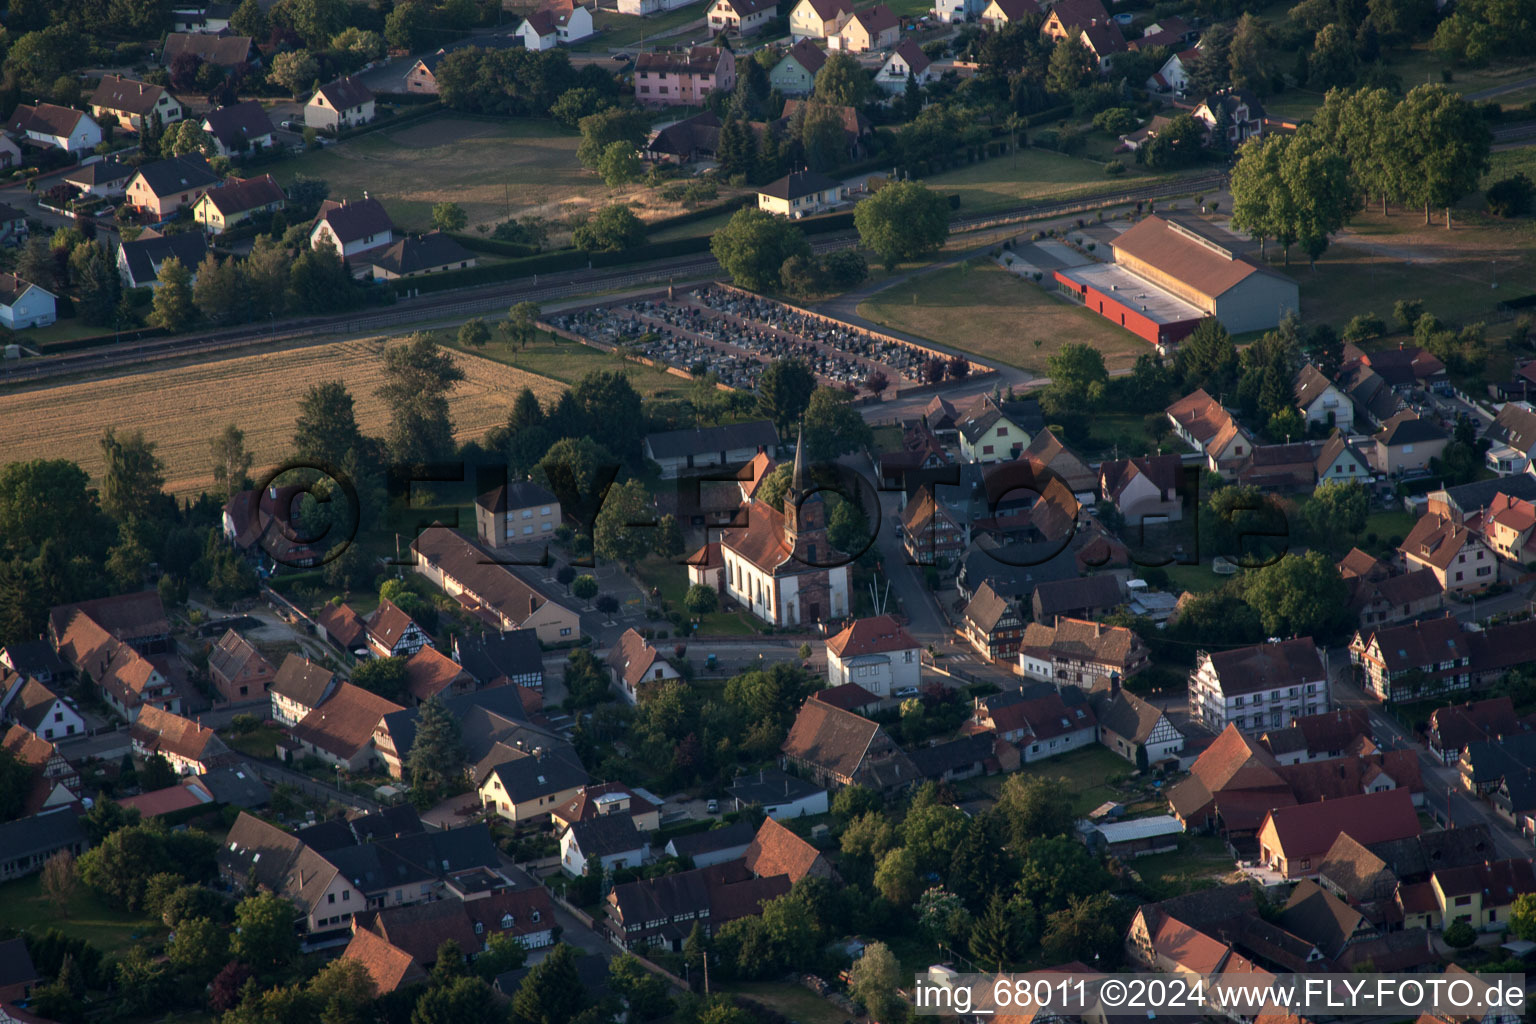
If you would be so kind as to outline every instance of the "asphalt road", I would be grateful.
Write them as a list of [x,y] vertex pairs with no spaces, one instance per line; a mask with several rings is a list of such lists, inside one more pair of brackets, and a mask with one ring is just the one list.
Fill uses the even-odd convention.
[[1446,767],[1393,717],[1382,710],[1380,705],[1354,684],[1346,650],[1338,649],[1330,652],[1330,664],[1341,666],[1333,681],[1333,696],[1336,707],[1367,707],[1376,743],[1387,749],[1413,749],[1418,756],[1428,809],[1441,821],[1460,826],[1486,824],[1502,857],[1527,858],[1533,854],[1532,844],[1509,823],[1500,817],[1485,803],[1470,796],[1459,786],[1455,769]]

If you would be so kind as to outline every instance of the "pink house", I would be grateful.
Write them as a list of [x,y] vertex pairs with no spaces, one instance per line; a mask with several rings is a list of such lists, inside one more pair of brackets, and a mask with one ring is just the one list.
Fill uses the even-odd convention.
[[638,54],[634,77],[636,96],[640,103],[652,105],[702,105],[707,94],[716,89],[730,91],[734,86],[736,78],[734,54],[728,49],[710,46],[696,46],[689,50]]

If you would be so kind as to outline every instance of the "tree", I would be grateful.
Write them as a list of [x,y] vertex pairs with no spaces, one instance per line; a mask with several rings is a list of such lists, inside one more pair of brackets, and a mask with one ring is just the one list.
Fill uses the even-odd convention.
[[218,153],[217,147],[212,136],[202,128],[201,122],[193,117],[180,122],[167,130],[162,142],[162,149],[168,148],[171,156],[195,155],[212,156]]
[[156,753],[147,758],[138,773],[139,785],[144,791],[149,792],[167,788],[176,784],[177,774],[169,762],[163,755]]
[[1259,616],[1266,634],[1274,636],[1313,636],[1323,643],[1347,632],[1352,617],[1348,609],[1348,589],[1333,563],[1323,552],[1313,550],[1304,555],[1290,553],[1268,565],[1251,571],[1244,577],[1243,596]]
[[156,445],[146,440],[141,430],[119,436],[113,426],[104,430],[99,443],[106,465],[101,477],[101,503],[103,510],[121,524],[130,521],[149,522],[155,518],[164,499],[164,463],[155,453]]
[[145,946],[135,945],[118,961],[115,980],[121,1007],[131,1013],[142,1014],[162,1006],[172,998],[175,988],[174,982],[166,968],[166,964],[151,957]]
[[458,720],[446,707],[440,697],[434,696],[420,705],[414,740],[405,761],[406,773],[411,785],[413,801],[426,806],[446,794],[449,788],[461,779],[465,750]]
[[689,614],[697,618],[711,613],[716,609],[718,601],[715,589],[703,583],[691,584],[685,593],[683,603]]
[[385,658],[370,658],[353,670],[351,683],[388,700],[400,704],[406,703],[407,691],[407,657],[389,657]]
[[737,286],[757,291],[772,291],[781,287],[780,272],[786,260],[796,256],[810,257],[811,251],[800,229],[787,220],[776,217],[753,206],[738,210],[726,225],[711,237],[710,248],[712,253]]
[[817,72],[814,83],[813,96],[816,101],[833,106],[859,108],[873,95],[873,83],[869,75],[851,54],[835,52],[829,54],[821,69]]
[[250,487],[249,473],[255,457],[245,448],[244,434],[235,423],[229,423],[210,443],[210,450],[213,462],[213,476],[216,484],[220,485],[223,495],[226,499]]
[[620,251],[641,246],[645,241],[645,226],[626,205],[614,204],[603,208],[595,214],[578,222],[572,232],[573,245],[586,252],[609,251]]
[[1244,12],[1235,26],[1228,54],[1231,84],[1237,88],[1249,89],[1267,95],[1274,72],[1270,55],[1271,43],[1267,24],[1250,12]]
[[651,548],[654,553],[664,558],[674,558],[685,553],[685,541],[681,527],[675,515],[668,513],[661,516],[654,532]]
[[877,892],[890,902],[903,906],[911,903],[918,895],[919,883],[916,855],[903,848],[889,850],[880,860],[874,876],[874,885]]
[[94,326],[109,326],[114,323],[121,294],[121,280],[116,268],[102,243],[98,241],[88,241],[77,245],[71,254],[70,263],[77,286],[76,308],[81,321]]
[[361,444],[362,436],[356,420],[354,400],[343,381],[331,380],[310,385],[301,400],[292,445],[295,455],[301,458],[320,459],[338,467]]
[[643,483],[636,479],[631,479],[622,484],[610,488],[602,503],[594,524],[593,536],[595,553],[600,557],[632,564],[645,557],[652,549],[651,529],[656,523],[649,496]]
[[293,96],[297,96],[311,85],[319,75],[320,69],[319,63],[308,50],[301,49],[276,54],[272,57],[267,76],[268,81],[285,89]]
[[278,973],[288,966],[298,954],[298,938],[293,924],[299,915],[291,902],[275,893],[255,892],[242,899],[235,909],[236,927],[230,942],[230,952],[238,960],[249,965],[260,974]]
[[470,348],[481,348],[488,343],[491,337],[490,329],[486,325],[483,318],[475,317],[465,322],[461,327],[458,333],[458,341],[460,345]]
[[633,954],[622,954],[613,959],[609,966],[610,983],[614,993],[622,999],[632,1015],[640,1021],[653,1020],[669,1014],[674,1009],[666,984],[661,977],[644,968]]
[[[79,879],[74,856],[69,850],[60,850],[46,860],[40,875],[41,889],[52,905],[60,910],[61,916],[68,917],[69,905],[79,886]],[[9,775],[12,781],[20,781],[15,767],[0,768],[0,785],[9,784],[5,777]],[[0,807],[0,819],[11,820],[15,815],[7,815]],[[11,766],[18,765],[17,759],[6,751]],[[18,784],[12,791],[19,797],[24,790]],[[24,776],[29,773],[24,765],[20,765],[20,775]]]
[[574,596],[583,601],[589,601],[598,594],[599,585],[595,577],[588,574],[583,574],[576,576],[571,585],[571,591]]
[[1094,74],[1094,66],[1092,56],[1082,41],[1081,29],[1074,28],[1057,40],[1049,58],[1045,85],[1053,93],[1066,96],[1091,81]]
[[859,232],[861,244],[875,252],[890,271],[899,261],[916,259],[939,248],[949,236],[948,205],[943,197],[914,182],[899,182],[886,186],[855,207],[855,224]]
[[[541,313],[539,305],[531,301],[522,301],[511,307],[506,321],[511,338],[524,348],[538,334],[536,325]],[[532,391],[524,389],[527,394],[532,398]],[[519,402],[524,401],[520,392]]]
[[226,927],[206,918],[193,918],[180,921],[171,940],[165,949],[172,964],[199,979],[211,978],[228,959]]
[[759,413],[774,423],[781,437],[788,437],[797,421],[805,414],[816,386],[815,378],[803,362],[796,359],[779,359],[770,364],[759,376],[757,391],[757,408]]
[[1477,933],[1466,920],[1459,918],[1443,928],[1442,937],[1446,944],[1457,950],[1462,950],[1470,948],[1476,944]]
[[473,967],[477,974],[488,981],[492,981],[501,974],[516,970],[525,964],[528,951],[521,941],[512,936],[504,934],[492,934],[486,941],[486,950],[474,958]]
[[331,50],[352,54],[357,63],[362,64],[383,57],[387,51],[387,45],[382,35],[377,32],[352,26],[344,29],[331,40]]
[[1320,90],[1347,85],[1355,80],[1358,72],[1358,61],[1351,33],[1342,25],[1334,23],[1325,25],[1317,33],[1307,60],[1308,74],[1307,83],[1310,88]]
[[606,185],[611,188],[629,184],[642,178],[643,167],[635,148],[626,141],[613,141],[604,148],[596,169]]
[[1524,893],[1516,897],[1510,914],[1508,931],[1516,939],[1527,941],[1536,940],[1536,893]]
[[569,1024],[581,1008],[583,988],[576,970],[572,946],[560,943],[524,978],[512,1000],[513,1018],[521,1024]]
[[434,229],[445,232],[454,232],[463,231],[468,225],[467,213],[458,204],[448,201],[443,201],[434,205],[432,209],[432,221]]
[[[550,447],[534,468],[534,480],[553,491],[559,499],[563,511],[581,523],[591,523],[599,510],[603,496],[620,467],[612,454],[588,436],[564,437]],[[578,430],[584,433],[584,425],[578,425]]]
[[430,332],[418,332],[403,343],[385,350],[384,383],[374,392],[391,408],[391,421],[387,440],[392,455],[401,463],[427,463],[448,458],[454,450],[452,425],[447,395],[464,377],[463,371],[450,353],[441,349]]
[[[449,984],[430,988],[420,996],[411,1014],[410,1024],[464,1024],[494,1020],[498,1015],[499,1008],[493,989],[480,977],[458,977]],[[580,999],[579,985],[575,994]]]
[[638,151],[643,145],[649,131],[649,120],[643,112],[630,108],[611,107],[579,119],[581,139],[577,152],[578,161],[585,167],[597,169],[607,148],[614,142],[625,142],[632,151]]
[[1116,959],[1121,932],[1119,923],[1123,916],[1117,898],[1110,892],[1101,892],[1074,900],[1070,907],[1049,915],[1042,939],[1042,947],[1049,962],[1063,962],[1087,957],[1091,960],[1104,953],[1112,960]]
[[900,983],[898,961],[887,945],[877,941],[867,944],[862,955],[855,961],[850,970],[849,990],[853,997],[865,1006],[872,1020],[890,1020],[897,1003],[896,992]]
[[[1205,149],[1207,134],[1206,126],[1188,114],[1181,113],[1173,117],[1143,149],[1145,154],[1144,161],[1148,167],[1159,169],[1170,169],[1188,166],[1200,160]],[[1197,67],[1204,67],[1215,59],[1207,55],[1197,62]]]
[[1309,125],[1296,132],[1283,152],[1281,163],[1281,183],[1289,197],[1286,207],[1295,216],[1294,225],[1281,238],[1294,234],[1315,268],[1315,259],[1326,250],[1330,237],[1343,228],[1357,207],[1356,192],[1350,180],[1348,163],[1341,155],[1328,146],[1316,129]]
[[1080,342],[1068,342],[1048,358],[1047,372],[1051,379],[1045,395],[1046,403],[1054,409],[1064,411],[1091,411],[1102,403],[1107,391],[1109,380],[1102,353],[1090,345]]
[[1485,192],[1485,198],[1490,211],[1503,218],[1512,218],[1527,215],[1536,203],[1536,182],[1522,172],[1517,172],[1511,176],[1501,179],[1488,187]]
[[345,26],[348,16],[348,5],[346,0],[287,0],[286,8],[293,29],[306,44],[317,49],[323,47]]
[[873,443],[872,431],[851,401],[852,396],[839,389],[819,387],[812,392],[804,414],[804,439],[809,457],[818,461],[832,461],[842,455],[864,449]]
[[337,251],[327,246],[319,248],[305,248],[293,261],[289,270],[289,288],[295,309],[306,312],[327,313],[350,307],[357,301],[351,275]]
[[250,295],[244,280],[244,272],[234,259],[221,260],[210,250],[198,267],[193,292],[194,301],[199,312],[211,322],[232,322],[245,319]]
[[1356,537],[1364,530],[1370,506],[1370,495],[1366,488],[1357,482],[1344,480],[1327,480],[1317,485],[1312,496],[1303,507],[1305,516],[1314,536],[1321,541],[1342,535]]
[[178,333],[190,326],[196,315],[191,286],[191,273],[176,256],[169,256],[162,262],[157,277],[159,285],[154,292],[150,321],[170,333]]
[[847,146],[842,107],[813,100],[805,109],[799,119],[798,137],[808,165],[814,170],[830,170],[846,160]]
[[308,983],[307,992],[321,1008],[318,1018],[321,1024],[366,1024],[374,1018],[369,1012],[375,1000],[376,986],[365,965],[358,960],[341,957],[327,963]]
[[1445,207],[1447,229],[1452,228],[1451,205],[1478,188],[1489,167],[1491,132],[1475,105],[1438,83],[1417,86],[1399,103],[1394,115],[1395,135],[1399,148],[1398,158],[1410,183],[1405,193],[1424,205],[1426,226],[1430,221],[1430,207]]
[[1073,800],[1063,781],[1035,776],[1012,775],[1006,779],[1000,793],[998,808],[1008,826],[1012,841],[1016,846],[1035,837],[1069,835],[1076,819],[1073,808]]

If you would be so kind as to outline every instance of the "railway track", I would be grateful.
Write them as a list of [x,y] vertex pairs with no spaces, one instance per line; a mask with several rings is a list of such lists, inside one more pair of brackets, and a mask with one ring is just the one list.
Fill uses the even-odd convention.
[[[544,302],[643,285],[694,281],[718,275],[720,267],[711,255],[678,257],[641,271],[576,271],[557,283],[539,284],[537,278],[403,299],[386,311],[290,320],[278,327],[256,325],[205,334],[138,340],[0,366],[0,385],[30,383],[60,376],[107,371],[123,367],[314,338],[353,335],[435,320],[500,312],[520,301]],[[1212,173],[1075,200],[1030,205],[951,222],[951,233],[964,233],[1137,202],[1180,196],[1225,187],[1226,173]],[[855,246],[858,237],[852,231],[817,237],[811,241],[812,251],[819,254]]]

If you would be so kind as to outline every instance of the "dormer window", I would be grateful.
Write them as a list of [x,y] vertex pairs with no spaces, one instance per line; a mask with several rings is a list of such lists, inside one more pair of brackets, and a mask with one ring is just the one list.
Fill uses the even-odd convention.
[[504,930],[511,928],[515,922],[515,918],[509,913],[503,915],[501,922],[501,928]]

